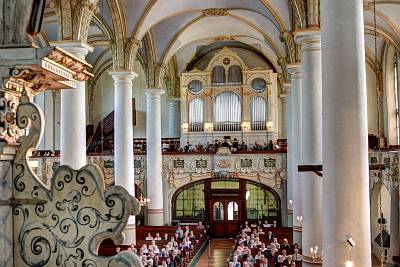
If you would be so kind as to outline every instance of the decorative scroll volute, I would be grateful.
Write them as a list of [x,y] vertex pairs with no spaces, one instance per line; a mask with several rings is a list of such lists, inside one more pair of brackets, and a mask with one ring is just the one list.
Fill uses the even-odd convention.
[[136,199],[129,195],[124,188],[116,186],[109,187],[106,191],[100,170],[94,165],[87,165],[79,170],[74,170],[67,166],[60,166],[53,175],[50,191],[43,185],[29,167],[27,152],[38,144],[43,130],[43,115],[38,106],[30,102],[28,96],[23,96],[17,110],[17,125],[22,129],[29,128],[29,135],[23,138],[22,143],[13,162],[13,191],[14,251],[20,254],[14,256],[14,266],[142,266],[138,257],[130,252],[121,253],[113,257],[100,257],[96,255],[98,247],[102,240],[109,238],[118,239],[128,221],[129,216],[138,214],[140,208]]

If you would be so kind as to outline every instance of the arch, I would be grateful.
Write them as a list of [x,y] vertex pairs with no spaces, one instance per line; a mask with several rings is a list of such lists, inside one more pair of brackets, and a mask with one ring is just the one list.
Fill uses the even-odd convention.
[[[249,199],[245,202],[247,202],[247,220],[256,220],[270,218],[281,218],[281,200],[277,192],[271,188],[265,185],[258,183],[254,181],[246,181],[246,190],[250,192]],[[248,216],[250,211],[249,207],[253,201],[253,203],[258,203],[254,209],[254,212],[257,212],[257,218]],[[252,195],[251,191],[258,191],[256,196]],[[265,203],[260,203],[260,200],[264,202]],[[273,199],[274,203],[270,203]],[[271,214],[275,212],[277,214]],[[254,200],[251,199],[254,197]],[[268,207],[268,209],[264,208]]]
[[[157,0],[153,0],[148,2],[144,9],[143,13],[138,20],[132,32],[131,36],[135,38],[140,38],[143,34],[156,25],[161,23],[171,17],[187,13],[196,12],[200,13],[201,11],[210,7],[210,5],[216,5],[212,0],[204,1],[198,2],[200,3],[192,2],[185,3],[170,1],[172,2],[166,2]],[[289,11],[281,12],[285,7],[279,9],[279,12],[276,8],[277,3],[272,4],[263,1],[252,3],[243,1],[243,4],[237,4],[233,6],[230,5],[229,1],[224,1],[220,0],[216,7],[229,11],[234,10],[248,10],[260,14],[267,20],[271,21],[276,29],[283,32],[289,25],[290,18]],[[279,13],[283,13],[284,18],[280,17]],[[266,13],[262,12],[264,6]]]
[[[237,178],[224,180],[213,178],[208,178],[192,182],[183,186],[175,191],[171,199],[171,217],[173,221],[175,220],[191,222],[205,221],[215,214],[205,214],[207,209],[206,194],[209,190],[215,190],[234,189],[241,190],[245,189],[250,192],[248,203],[249,208],[247,210],[245,219],[253,221],[260,219],[280,219],[281,213],[281,199],[278,193],[273,189],[263,184],[250,180]],[[275,203],[268,203],[268,198],[273,202]],[[262,195],[258,193],[263,192]],[[265,198],[264,194],[268,196]]]
[[172,198],[172,204],[171,202],[172,210],[172,220],[205,220],[205,207],[204,184],[204,180],[200,181],[197,181],[186,185],[175,192]]
[[[389,233],[390,225],[390,209],[391,203],[390,196],[390,192],[384,183],[379,182],[374,184],[371,193],[370,199],[371,199],[370,203],[371,207],[371,235],[372,241],[379,235],[380,231],[380,226],[378,220],[380,217],[380,211],[379,207],[380,199],[380,194],[382,197],[382,209],[383,217],[387,220],[388,224],[386,225],[386,229]],[[373,252],[376,256],[380,257],[380,246],[373,241],[373,245]]]
[[228,85],[231,86],[242,85],[243,83],[243,75],[242,68],[238,65],[231,65],[228,69]]
[[225,69],[223,66],[219,65],[212,67],[212,73],[211,78],[212,82],[212,86],[222,86],[226,85],[226,76]]

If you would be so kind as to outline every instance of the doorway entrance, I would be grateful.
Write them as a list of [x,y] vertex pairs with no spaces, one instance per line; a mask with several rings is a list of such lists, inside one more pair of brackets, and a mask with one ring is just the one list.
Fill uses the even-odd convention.
[[243,222],[242,218],[245,208],[243,204],[243,198],[240,193],[240,190],[235,190],[238,192],[211,192],[209,199],[210,215],[210,223],[212,235],[214,237],[235,237],[238,233],[240,226]]
[[172,199],[172,217],[173,221],[181,223],[197,223],[200,221],[210,226],[210,233],[212,237],[220,238],[235,237],[239,232],[240,227],[246,220],[251,223],[266,219],[270,221],[276,220],[280,224],[281,207],[279,195],[271,188],[259,183],[243,179],[218,179],[214,178],[193,182],[177,190]]

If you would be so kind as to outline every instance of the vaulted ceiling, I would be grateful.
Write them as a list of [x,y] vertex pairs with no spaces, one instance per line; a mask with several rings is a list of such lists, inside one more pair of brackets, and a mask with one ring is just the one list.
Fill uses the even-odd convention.
[[[281,41],[280,34],[285,31],[293,31],[293,17],[290,0],[157,0],[100,0],[98,5],[101,11],[92,20],[88,42],[95,47],[94,53],[88,56],[88,61],[93,64],[96,74],[112,64],[111,58],[110,45],[117,36],[121,35],[125,38],[132,38],[140,40],[146,36],[151,40],[154,63],[167,63],[173,56],[177,61],[179,71],[185,69],[185,65],[194,58],[197,48],[212,44],[224,40],[240,42],[256,50],[271,62],[274,68],[279,71],[278,58],[287,56],[286,45]],[[382,54],[383,49],[386,45],[390,44],[400,50],[400,0],[377,0],[378,52]],[[364,1],[367,57],[372,58],[374,50],[374,21],[372,1]],[[43,43],[57,39],[57,22],[54,18],[55,14],[50,5],[46,10],[42,36],[38,40]]]

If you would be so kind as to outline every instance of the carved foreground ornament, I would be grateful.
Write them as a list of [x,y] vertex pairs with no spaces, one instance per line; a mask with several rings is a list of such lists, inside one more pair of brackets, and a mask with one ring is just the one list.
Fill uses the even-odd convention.
[[76,171],[67,166],[61,166],[54,172],[49,189],[38,179],[28,164],[30,151],[38,145],[44,129],[44,117],[42,111],[31,100],[37,93],[50,89],[75,88],[77,83],[88,79],[92,75],[88,72],[89,64],[58,48],[54,47],[40,49],[30,48],[0,49],[0,140],[1,158],[12,154],[8,148],[12,148],[16,153],[12,163],[12,176],[2,177],[0,204],[0,218],[2,222],[0,229],[0,247],[1,251],[0,260],[0,266],[92,266],[142,266],[138,257],[130,252],[124,252],[112,257],[102,257],[97,255],[98,246],[105,239],[121,240],[123,231],[128,221],[129,216],[138,214],[140,210],[139,203],[123,188],[115,186],[105,189],[101,172],[95,165],[88,165]]
[[21,131],[15,124],[16,111],[21,95],[26,94],[30,97],[34,97],[37,93],[52,89],[70,89],[75,88],[78,82],[86,81],[93,75],[87,70],[91,67],[88,63],[57,47],[39,48],[21,48],[17,49],[11,48],[6,48],[1,50],[0,59],[1,63],[0,72],[1,79],[0,96],[0,141],[5,141],[9,144],[16,143],[20,136]]
[[27,153],[39,143],[43,130],[43,115],[39,108],[24,95],[17,110],[17,125],[22,129],[29,128],[29,135],[24,137],[13,163],[13,197],[11,205],[13,205],[14,235],[14,251],[20,255],[14,255],[14,266],[136,266],[141,266],[139,258],[131,252],[124,252],[112,257],[101,257],[96,255],[100,244],[105,238],[119,239],[121,234],[127,223],[129,216],[138,214],[140,208],[138,202],[124,188],[116,186],[110,187],[106,190],[100,170],[94,165],[88,165],[78,170],[74,170],[67,166],[60,166],[53,175],[50,191],[43,185],[29,167]]

